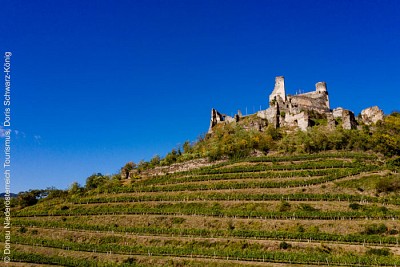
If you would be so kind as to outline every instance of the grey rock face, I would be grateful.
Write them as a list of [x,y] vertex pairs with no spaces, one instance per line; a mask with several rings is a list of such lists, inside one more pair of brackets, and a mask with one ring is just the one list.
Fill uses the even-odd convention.
[[361,114],[362,122],[368,125],[375,124],[379,121],[382,121],[384,117],[384,114],[382,110],[377,106],[373,106],[365,109],[361,111]]
[[342,117],[342,125],[343,129],[349,129],[347,130],[354,129],[358,126],[357,125],[355,118],[354,113],[348,110],[343,110]]

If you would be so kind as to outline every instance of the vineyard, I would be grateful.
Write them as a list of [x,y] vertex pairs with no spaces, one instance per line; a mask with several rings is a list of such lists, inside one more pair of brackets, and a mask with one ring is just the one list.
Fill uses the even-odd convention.
[[375,154],[348,152],[323,153],[277,156],[266,156],[227,161],[209,166],[180,172],[134,178],[106,192],[89,191],[81,194],[66,195],[41,200],[36,204],[13,211],[12,242],[13,246],[12,261],[18,266],[29,264],[40,266],[52,265],[59,266],[291,266],[400,266],[400,196],[395,186],[400,184],[398,169],[389,166],[384,158]]

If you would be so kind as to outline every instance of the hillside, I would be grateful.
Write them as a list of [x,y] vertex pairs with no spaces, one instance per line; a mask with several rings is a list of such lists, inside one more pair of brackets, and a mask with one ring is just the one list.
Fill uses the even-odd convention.
[[97,173],[87,178],[84,187],[74,182],[67,191],[51,188],[20,193],[12,201],[12,261],[19,266],[35,264],[66,266],[285,266],[296,264],[300,266],[320,265],[335,266],[400,266],[399,232],[400,228],[400,113],[393,113],[374,125],[361,125],[359,130],[340,127],[330,128],[321,119],[315,118],[318,125],[303,131],[290,128],[267,127],[263,132],[250,127],[257,118],[249,116],[235,124],[215,125],[212,133],[200,138],[196,143],[185,142],[182,148],[174,149],[163,158],[156,156],[148,162],[127,163],[118,174],[107,176]]
[[400,177],[383,156],[372,153],[338,152],[328,152],[316,154],[301,154],[254,157],[226,161],[206,167],[170,174],[139,178],[111,193],[84,193],[44,199],[35,205],[23,208],[13,214],[13,257],[15,261],[64,266],[276,266],[286,266],[294,263],[300,266],[320,265],[341,266],[392,266],[400,264],[399,234],[400,198],[398,193]]

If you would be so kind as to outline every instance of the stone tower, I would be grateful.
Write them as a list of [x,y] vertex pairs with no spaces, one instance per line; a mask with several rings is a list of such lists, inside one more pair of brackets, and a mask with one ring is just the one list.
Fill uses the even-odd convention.
[[284,81],[284,77],[282,76],[277,76],[275,79],[275,84],[273,92],[270,94],[269,99],[270,102],[279,97],[284,101],[286,100],[286,95]]
[[327,89],[326,82],[317,82],[316,85],[316,91],[320,93],[325,92],[327,92]]
[[330,106],[328,94],[326,82],[317,82],[315,86],[316,86],[316,92],[320,94],[325,94],[326,96],[326,106],[329,110]]

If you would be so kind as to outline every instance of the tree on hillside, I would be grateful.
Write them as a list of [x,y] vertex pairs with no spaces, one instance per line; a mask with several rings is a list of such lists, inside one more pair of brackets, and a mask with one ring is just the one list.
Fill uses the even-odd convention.
[[102,185],[103,184],[108,180],[108,177],[104,176],[100,173],[98,173],[90,176],[86,179],[86,183],[85,188],[88,190],[95,189]]
[[179,157],[179,153],[176,149],[172,149],[172,151],[167,154],[163,161],[164,161],[165,165],[170,165],[176,162],[177,160],[178,155]]
[[78,182],[73,182],[75,183],[72,183],[68,190],[68,193],[72,195],[74,195],[79,194],[83,192],[83,188],[81,186]]
[[192,149],[191,145],[189,141],[185,141],[183,145],[183,149],[184,153],[190,153]]
[[18,205],[23,208],[26,207],[30,206],[35,205],[38,201],[42,192],[42,190],[29,190],[31,191],[24,192],[20,192],[17,197]]
[[159,155],[155,155],[150,161],[150,165],[153,167],[158,166],[160,163],[161,159]]
[[384,154],[388,156],[400,155],[400,113],[395,112],[390,115],[386,117],[383,122],[377,122],[377,130],[374,136],[373,140],[375,144],[376,148],[375,150]]

